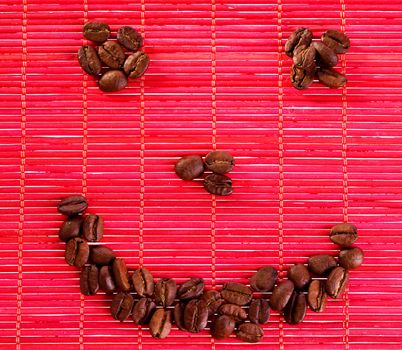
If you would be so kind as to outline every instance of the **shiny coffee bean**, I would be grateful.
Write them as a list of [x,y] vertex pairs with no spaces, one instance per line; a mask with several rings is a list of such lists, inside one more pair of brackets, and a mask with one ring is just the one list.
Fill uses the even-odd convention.
[[79,237],[81,234],[81,230],[83,221],[83,217],[81,216],[74,216],[66,219],[63,223],[59,231],[59,236],[60,240],[66,242],[72,238]]
[[323,275],[327,273],[334,268],[337,264],[335,258],[327,254],[319,254],[321,255],[316,255],[309,258],[308,261],[308,267],[311,272],[317,275]]
[[150,60],[148,55],[144,52],[140,51],[131,55],[125,60],[123,69],[125,73],[129,78],[134,79],[140,78],[146,71],[149,65]]
[[209,152],[205,158],[205,164],[208,169],[217,174],[224,174],[232,170],[235,164],[235,161],[233,157],[229,152],[221,151],[211,151],[213,152]]
[[257,270],[257,271],[250,279],[250,285],[253,290],[258,291],[269,291],[274,287],[276,280],[278,276],[277,270],[271,266],[266,266]]
[[63,214],[68,216],[72,216],[77,215],[82,213],[87,209],[88,205],[88,203],[85,197],[77,195],[78,196],[70,196],[66,198],[59,202],[58,207],[58,211]]
[[251,343],[256,343],[262,340],[264,333],[262,328],[256,324],[252,323],[242,323],[238,328],[237,333],[236,331],[236,336],[243,341]]
[[180,300],[186,300],[196,298],[202,294],[204,289],[204,280],[201,278],[191,278],[191,279],[183,283],[179,288],[177,292],[177,295]]
[[152,299],[143,297],[143,298],[139,299],[137,303],[134,306],[132,312],[132,318],[135,323],[141,325],[148,324],[151,318],[156,307],[156,305]]
[[222,315],[218,317],[217,317],[213,324],[211,328],[211,334],[213,338],[220,340],[227,338],[231,335],[235,328],[235,320],[231,317],[226,315]]
[[132,280],[134,288],[139,296],[143,297],[148,296],[152,296],[154,292],[154,279],[150,271],[145,268],[138,268],[134,273],[132,277]]
[[322,42],[330,48],[334,50],[336,54],[342,54],[346,52],[349,48],[350,46],[350,41],[346,34],[336,30],[327,30],[322,36],[321,38]]
[[289,280],[285,280],[285,281],[280,282],[273,290],[270,300],[270,305],[273,310],[277,310],[279,311],[283,309],[285,309],[284,308],[288,302],[294,290],[294,284],[293,282]]
[[326,290],[327,294],[333,298],[337,298],[342,294],[346,287],[348,282],[349,276],[348,272],[342,267],[336,267],[330,273],[326,282]]
[[208,310],[209,316],[213,315],[225,301],[224,300],[221,295],[221,293],[215,290],[211,290],[204,292],[201,298],[203,300],[204,300],[208,308]]
[[347,223],[341,223],[331,228],[330,234],[330,238],[332,242],[342,247],[348,247],[352,245],[357,239],[358,238],[357,229],[355,225]]
[[111,32],[110,28],[107,24],[100,22],[89,22],[84,25],[83,30],[83,34],[86,39],[90,40],[99,44],[105,42],[109,37]]
[[203,300],[199,299],[191,299],[186,305],[184,309],[184,326],[189,332],[197,333],[201,331],[206,327],[208,319],[208,308],[206,304]]
[[348,247],[350,248],[345,248],[340,251],[339,256],[339,265],[343,267],[348,270],[350,269],[354,269],[362,265],[364,258],[364,254],[362,250],[358,247]]
[[307,306],[306,302],[306,298],[303,292],[294,291],[283,311],[285,321],[289,324],[293,325],[301,323],[303,321],[306,314]]
[[157,309],[154,313],[150,321],[149,325],[149,329],[152,336],[152,337],[162,339],[167,337],[170,332],[172,324],[171,323],[171,310]]
[[116,289],[116,286],[113,275],[112,268],[111,266],[102,266],[99,271],[99,285],[100,289],[104,291],[105,293],[109,294],[113,293]]
[[180,330],[187,331],[184,324],[184,312],[186,304],[181,302],[180,302],[176,304],[174,308],[174,319],[175,323]]
[[307,298],[308,303],[311,309],[315,312],[321,312],[325,311],[326,306],[327,302],[327,294],[325,290],[325,282],[323,281],[317,280],[313,280],[310,284],[309,286]]
[[308,46],[308,47],[295,50],[293,57],[293,62],[294,64],[297,68],[308,69],[311,67],[315,67],[315,61],[316,51],[314,47],[315,46]]
[[302,47],[306,48],[306,47],[310,46],[312,39],[313,35],[311,31],[307,28],[299,28],[291,34],[285,45],[285,52],[289,57],[293,57],[293,52],[294,54],[295,49]]
[[85,72],[91,75],[97,76],[101,73],[102,65],[100,60],[96,51],[92,46],[86,45],[80,48],[78,52],[78,60],[80,65]]
[[270,314],[270,310],[269,303],[266,299],[254,299],[251,303],[249,309],[249,318],[252,323],[261,324],[265,324],[268,322]]
[[295,288],[300,290],[304,288],[310,281],[311,277],[310,273],[305,265],[300,263],[297,263],[288,269],[287,276],[294,284]]
[[156,283],[154,292],[155,298],[156,303],[165,307],[172,305],[176,296],[177,288],[177,286],[175,280],[171,278],[162,278]]
[[65,256],[65,260],[69,266],[83,267],[87,263],[89,256],[89,247],[86,241],[78,237],[69,240],[66,245]]
[[175,171],[178,177],[184,180],[192,180],[202,175],[204,171],[204,163],[201,156],[195,155],[189,155],[183,157],[179,159],[175,165]]
[[136,51],[143,46],[143,39],[141,35],[138,31],[133,28],[129,26],[123,26],[118,30],[117,35],[117,39],[121,45],[122,45],[129,50],[134,51]]
[[317,76],[319,81],[326,86],[330,88],[337,88],[341,87],[346,84],[347,80],[346,76],[332,69],[321,68],[317,70]]
[[290,76],[292,84],[295,88],[300,90],[308,88],[312,83],[314,79],[315,73],[315,67],[314,65],[310,67],[306,68],[299,68],[292,64],[290,72]]
[[129,291],[131,286],[130,287],[128,272],[124,259],[120,258],[116,258],[113,262],[112,267],[113,274],[116,284],[118,290],[125,292]]
[[81,272],[80,281],[80,289],[82,294],[87,295],[92,295],[96,294],[99,288],[99,273],[98,269],[96,265],[90,265],[88,266],[84,266]]
[[226,196],[230,195],[233,191],[232,186],[232,180],[228,177],[224,175],[214,174],[209,174],[204,180],[204,187],[209,193],[222,196]]
[[313,45],[316,51],[316,57],[317,61],[320,66],[328,67],[332,67],[336,65],[338,62],[338,57],[336,53],[322,42],[318,41],[319,42],[315,42],[311,45]]
[[116,256],[113,250],[106,246],[100,245],[96,245],[98,246],[91,246],[90,251],[90,261],[95,264],[100,265],[110,265],[116,257]]
[[122,322],[126,320],[131,313],[134,304],[134,300],[132,296],[130,294],[126,293],[118,293],[113,297],[111,307],[111,314],[113,318]]
[[241,306],[234,304],[223,304],[218,310],[218,314],[221,315],[226,315],[231,317],[236,321],[243,321],[247,319],[247,314],[245,310],[241,308]]
[[96,242],[101,240],[103,236],[104,226],[104,222],[102,217],[97,215],[87,215],[84,220],[83,226],[82,231],[83,229],[83,235],[86,240],[90,242]]
[[113,92],[118,91],[123,89],[127,86],[128,82],[126,77],[124,73],[122,71],[118,70],[111,70],[103,74],[98,83],[101,90],[105,92]]
[[125,55],[123,50],[119,44],[113,41],[107,41],[99,47],[98,52],[99,57],[101,61],[109,67],[115,69],[122,67],[125,60]]
[[246,305],[251,301],[252,297],[252,293],[251,289],[247,286],[243,284],[234,282],[225,283],[221,292],[222,297],[229,303],[240,305]]

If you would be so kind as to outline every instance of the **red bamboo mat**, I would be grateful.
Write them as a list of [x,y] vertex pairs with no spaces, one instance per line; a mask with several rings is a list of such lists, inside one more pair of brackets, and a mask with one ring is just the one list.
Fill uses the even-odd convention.
[[[0,4],[0,133],[0,349],[145,349],[401,349],[402,336],[402,64],[402,0],[390,0],[379,4],[362,0],[253,1],[121,0],[2,0]],[[318,252],[336,253],[336,247],[328,240],[328,228],[344,220],[357,224],[360,234],[358,244],[366,253],[365,265],[352,273],[348,291],[341,300],[331,300],[324,314],[309,313],[300,326],[288,326],[273,312],[261,344],[245,344],[233,337],[225,341],[213,341],[206,330],[198,335],[180,332],[175,328],[166,340],[153,339],[146,328],[140,329],[131,322],[119,323],[109,316],[110,296],[80,297],[78,281],[80,272],[64,263],[63,246],[57,236],[62,217],[54,208],[63,195],[83,192],[91,202],[88,212],[103,215],[106,223],[104,242],[125,258],[132,270],[143,262],[157,277],[175,277],[180,282],[191,276],[203,276],[209,288],[230,280],[245,282],[257,268],[270,263],[281,270]],[[76,52],[83,42],[81,29],[86,20],[107,21],[115,31],[120,25],[132,25],[143,32],[151,63],[145,78],[117,94],[102,94],[93,79],[84,75],[76,60]],[[290,60],[283,53],[283,43],[297,26],[309,26],[318,36],[327,28],[343,29],[350,36],[352,47],[338,65],[348,75],[349,81],[345,89],[331,90],[317,84],[302,92],[292,88],[289,79]],[[204,154],[215,148],[232,152],[238,163],[231,173],[235,188],[233,196],[216,199],[204,191],[200,183],[187,183],[177,178],[171,168],[180,155],[195,153]]]

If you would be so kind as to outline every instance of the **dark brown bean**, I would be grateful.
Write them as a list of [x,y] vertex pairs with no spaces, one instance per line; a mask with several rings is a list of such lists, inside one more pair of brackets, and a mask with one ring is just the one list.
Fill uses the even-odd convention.
[[335,258],[327,254],[319,254],[321,255],[316,255],[309,258],[308,261],[308,267],[311,272],[318,275],[323,275],[327,273],[334,268],[337,264]]
[[117,288],[122,291],[125,292],[129,291],[131,286],[130,285],[129,281],[128,272],[124,259],[120,258],[116,258],[113,262],[112,266],[113,272]]
[[310,281],[311,277],[310,273],[305,265],[300,263],[297,263],[288,269],[287,276],[293,283],[294,281],[295,288],[300,290],[304,288]]
[[95,246],[91,246],[90,253],[90,261],[95,264],[100,265],[110,265],[116,257],[116,256],[113,250],[106,246],[101,245],[97,245]]
[[273,290],[270,300],[270,305],[273,310],[277,310],[279,311],[283,309],[285,309],[284,308],[288,302],[294,290],[294,284],[293,282],[289,280],[285,280],[285,281],[280,282]]
[[344,53],[349,49],[350,45],[350,41],[346,34],[336,30],[328,30],[322,35],[321,39],[323,43],[335,51],[335,53],[339,54],[343,54]]
[[209,193],[222,196],[227,196],[231,194],[232,194],[233,190],[232,185],[232,181],[228,176],[217,174],[209,174],[204,180],[204,187]]
[[349,269],[353,269],[357,268],[362,265],[364,258],[364,254],[362,250],[358,247],[348,247],[350,248],[345,248],[340,251],[339,256],[339,265],[349,270]]
[[233,157],[229,152],[221,151],[210,151],[205,158],[205,164],[208,169],[217,174],[224,174],[232,170],[235,164],[235,161]]
[[111,314],[113,318],[122,322],[126,320],[131,313],[134,304],[134,300],[132,296],[130,294],[126,293],[118,293],[113,297],[111,307]]
[[235,321],[243,321],[247,319],[247,314],[245,310],[241,308],[241,306],[234,304],[223,304],[218,310],[218,314],[221,315],[226,315],[231,317],[235,319]]
[[337,88],[341,87],[346,84],[347,80],[346,76],[334,70],[334,69],[321,68],[317,70],[317,76],[319,81],[326,86],[332,88]]
[[101,240],[103,236],[104,226],[104,222],[102,217],[97,215],[87,215],[84,220],[83,227],[83,235],[86,240],[90,242],[96,242]]
[[99,285],[100,289],[104,291],[105,293],[109,294],[113,293],[116,289],[116,287],[112,271],[112,267],[110,266],[103,266],[100,268],[99,275]]
[[97,51],[92,46],[86,45],[80,48],[78,52],[78,60],[80,65],[85,72],[91,75],[97,76],[101,73],[102,65],[97,53]]
[[184,326],[189,332],[197,333],[201,331],[206,327],[208,319],[208,308],[206,304],[203,300],[199,299],[191,299],[186,305],[184,309]]
[[154,292],[154,279],[150,271],[145,268],[138,268],[134,273],[132,277],[133,284],[134,288],[138,294],[139,296],[143,297],[148,296],[152,296]]
[[263,299],[254,299],[251,303],[249,309],[249,318],[252,323],[261,324],[265,324],[268,322],[270,314],[269,302],[267,300]]
[[316,59],[319,65],[322,66],[327,67],[331,67],[335,66],[338,62],[338,57],[334,51],[323,43],[323,42],[318,41],[313,43],[313,45],[316,51]]
[[256,291],[270,291],[274,287],[278,274],[276,269],[271,266],[266,266],[257,270],[257,271],[250,279],[250,286]]
[[332,227],[330,233],[330,238],[332,242],[342,247],[348,247],[352,245],[357,239],[358,238],[357,229],[355,225],[347,223],[342,223]]
[[150,298],[144,298],[146,297],[139,299],[137,303],[134,306],[132,312],[132,317],[134,322],[141,325],[148,324],[156,307],[156,305],[152,299]]
[[202,294],[204,289],[204,280],[201,278],[191,278],[191,279],[183,283],[179,288],[177,292],[177,295],[180,300],[186,300],[196,298]]
[[312,39],[313,36],[311,31],[307,28],[299,28],[291,34],[285,45],[285,52],[289,57],[293,57],[293,52],[294,54],[295,49],[302,47],[306,47],[310,46]]
[[134,51],[136,51],[143,46],[143,39],[141,35],[138,31],[133,28],[129,26],[124,26],[120,28],[119,29],[117,33],[117,39],[121,45],[122,45],[129,50]]
[[125,60],[125,55],[123,50],[119,44],[113,41],[107,41],[101,45],[98,49],[98,54],[101,61],[109,67],[115,69],[121,68]]
[[303,292],[294,291],[283,311],[285,321],[289,324],[295,325],[300,323],[303,321],[306,314],[307,305],[306,302],[306,298]]
[[240,305],[246,305],[251,301],[252,297],[252,292],[250,288],[244,284],[233,282],[225,283],[221,292],[222,297],[229,303]]
[[83,267],[87,263],[89,256],[89,247],[86,241],[78,237],[69,240],[66,245],[65,256],[65,260],[69,266]]
[[180,330],[188,331],[186,330],[184,323],[184,315],[185,303],[180,302],[176,304],[174,308],[174,319],[175,323]]
[[224,300],[221,295],[221,293],[215,290],[210,290],[205,292],[204,292],[201,298],[203,300],[206,302],[208,309],[209,316],[213,315],[225,301]]
[[217,317],[213,324],[211,328],[211,335],[216,339],[221,340],[227,338],[231,335],[234,330],[235,326],[235,320],[231,317],[226,315],[222,315],[218,317]]
[[293,61],[294,65],[298,68],[306,69],[310,69],[310,67],[315,67],[315,61],[316,51],[314,47],[315,46],[308,46],[308,47],[295,50],[293,57]]
[[103,74],[98,83],[101,90],[105,92],[113,92],[118,91],[123,89],[127,86],[128,82],[126,77],[124,73],[122,71],[118,70],[110,70]]
[[87,209],[88,205],[88,203],[85,197],[77,195],[73,195],[63,199],[58,205],[58,211],[63,214],[68,216],[72,216],[77,215],[82,213]]
[[153,315],[150,321],[149,325],[149,329],[152,336],[152,337],[162,339],[167,337],[170,332],[171,328],[171,310],[157,309]]
[[330,273],[326,282],[326,290],[327,294],[333,298],[338,298],[344,291],[346,287],[348,282],[349,276],[348,272],[342,267],[336,267]]
[[315,71],[315,66],[311,66],[311,67],[305,69],[303,68],[299,68],[294,65],[292,65],[290,72],[290,76],[292,84],[295,88],[300,90],[308,88],[312,83],[314,79]]
[[263,329],[259,326],[253,323],[242,323],[238,328],[236,335],[238,338],[246,342],[252,343],[256,343],[262,340],[262,339],[264,335]]
[[177,286],[175,280],[170,278],[162,278],[156,283],[154,292],[155,296],[155,299],[156,303],[165,307],[172,305],[176,296],[177,288]]
[[313,280],[310,284],[309,286],[307,298],[310,308],[315,312],[321,312],[325,311],[326,306],[327,302],[327,295],[325,289],[325,285],[324,281],[317,280]]
[[74,216],[66,219],[63,223],[59,231],[59,236],[60,240],[66,242],[72,238],[79,237],[81,234],[81,230],[82,226],[83,218],[82,216]]
[[105,42],[109,37],[111,32],[110,27],[106,24],[102,22],[89,22],[84,25],[83,30],[83,34],[86,39],[90,40],[99,44]]
[[80,281],[80,289],[82,294],[87,295],[92,295],[96,294],[99,288],[99,273],[98,269],[96,265],[90,265],[88,266],[84,266],[81,272]]
[[201,156],[195,155],[189,155],[183,157],[179,159],[175,165],[175,171],[178,177],[184,180],[192,180],[202,175],[204,171],[204,163]]
[[145,73],[148,68],[150,60],[148,55],[144,52],[140,51],[131,55],[125,60],[123,69],[125,73],[129,78],[134,79],[140,78]]

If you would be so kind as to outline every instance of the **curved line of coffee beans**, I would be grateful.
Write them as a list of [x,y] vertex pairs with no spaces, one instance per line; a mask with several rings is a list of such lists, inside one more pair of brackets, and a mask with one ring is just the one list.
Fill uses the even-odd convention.
[[[167,338],[173,323],[182,331],[199,332],[206,328],[208,319],[212,317],[211,334],[216,339],[225,339],[235,331],[238,338],[246,342],[257,343],[264,337],[264,331],[260,325],[268,322],[271,309],[281,311],[287,324],[299,324],[305,317],[308,304],[313,312],[324,312],[328,297],[339,298],[348,283],[349,275],[348,270],[356,268],[362,264],[364,256],[360,248],[351,246],[358,238],[356,226],[348,223],[337,224],[330,231],[330,240],[342,247],[337,260],[331,255],[323,254],[310,257],[306,266],[299,262],[287,270],[287,279],[278,281],[278,272],[273,266],[262,267],[249,279],[249,285],[233,282],[225,283],[220,291],[216,290],[204,291],[204,282],[202,278],[191,278],[179,286],[173,278],[160,278],[156,283],[150,271],[145,268],[138,268],[130,275],[123,258],[117,258],[112,249],[102,245],[89,245],[88,242],[99,242],[103,235],[104,226],[102,217],[97,215],[82,215],[89,204],[84,196],[71,196],[62,200],[58,205],[58,211],[68,217],[63,223],[59,232],[60,239],[66,243],[65,260],[69,265],[81,268],[80,287],[81,293],[85,295],[94,295],[100,290],[113,295],[110,312],[113,318],[124,322],[130,315],[135,324],[148,325],[151,335],[156,338]],[[270,298],[258,297],[252,292],[261,293],[273,291]]]
[[124,26],[118,29],[117,34],[117,42],[109,39],[112,33],[110,28],[106,23],[100,22],[87,22],[83,28],[83,36],[87,39],[95,43],[98,47],[87,45],[82,46],[78,52],[78,61],[83,70],[87,73],[99,79],[98,82],[99,87],[102,91],[109,92],[119,91],[127,86],[128,82],[127,78],[136,79],[140,78],[148,68],[150,59],[146,53],[140,50],[143,44],[143,39],[140,33],[130,26]]
[[346,53],[350,46],[350,41],[346,34],[336,30],[328,30],[322,34],[321,41],[313,41],[313,34],[309,28],[298,28],[289,37],[285,45],[285,54],[293,59],[293,64],[291,68],[290,76],[292,84],[296,89],[305,89],[311,85],[315,76],[323,84],[331,88],[338,88],[343,86],[347,81],[346,76],[331,68],[335,66],[338,62],[338,54]]

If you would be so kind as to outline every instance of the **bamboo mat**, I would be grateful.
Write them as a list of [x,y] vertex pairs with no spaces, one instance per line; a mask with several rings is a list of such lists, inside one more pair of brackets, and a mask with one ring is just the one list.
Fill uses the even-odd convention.
[[[361,0],[254,1],[148,0],[1,0],[0,5],[0,295],[0,349],[34,350],[41,349],[144,349],[326,349],[401,349],[402,336],[402,38],[402,0],[392,0],[378,3]],[[131,322],[119,323],[109,316],[110,296],[81,297],[79,291],[79,271],[64,264],[63,244],[58,241],[58,228],[63,218],[54,208],[63,195],[83,192],[90,201],[88,212],[104,215],[106,232],[102,242],[113,248],[133,269],[142,263],[158,277],[174,277],[180,282],[192,276],[204,277],[209,289],[228,281],[245,282],[258,267],[271,264],[283,271],[291,264],[321,251],[336,254],[336,247],[328,240],[328,229],[344,219],[357,225],[360,233],[358,244],[366,253],[364,267],[352,272],[348,291],[341,300],[330,300],[326,313],[314,314],[309,311],[304,323],[290,327],[273,311],[261,344],[245,344],[233,337],[225,341],[213,341],[207,331],[195,335],[174,330],[166,340],[156,340]],[[123,25],[132,25],[142,31],[151,64],[145,77],[117,94],[100,93],[93,79],[83,73],[76,60],[76,52],[83,42],[81,28],[87,20],[107,21],[114,30]],[[317,84],[302,92],[292,88],[289,79],[290,60],[283,54],[283,44],[297,26],[309,26],[317,36],[328,28],[342,29],[350,36],[352,47],[338,65],[350,81],[344,89],[331,90]],[[210,196],[199,183],[187,183],[177,178],[172,169],[179,156],[194,153],[204,154],[213,149],[232,151],[238,162],[232,173],[235,194],[225,198]]]

